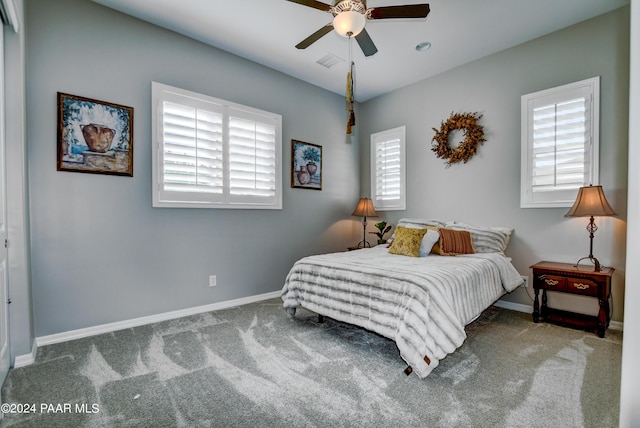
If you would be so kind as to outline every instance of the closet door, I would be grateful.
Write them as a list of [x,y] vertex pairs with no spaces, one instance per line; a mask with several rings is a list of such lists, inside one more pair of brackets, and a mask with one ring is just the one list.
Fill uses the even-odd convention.
[[5,85],[4,72],[4,25],[0,26],[0,385],[3,383],[9,369],[10,363],[10,353],[8,331],[9,333],[8,322],[9,302],[7,278],[7,235],[6,212],[6,184],[5,143],[5,93],[4,89]]

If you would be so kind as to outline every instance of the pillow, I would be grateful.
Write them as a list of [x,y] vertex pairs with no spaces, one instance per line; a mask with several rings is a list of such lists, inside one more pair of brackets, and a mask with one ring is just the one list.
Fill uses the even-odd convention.
[[450,229],[461,230],[465,230],[471,232],[473,245],[476,252],[479,253],[504,253],[509,242],[513,229],[505,227],[483,227],[464,223],[448,222],[445,226]]
[[419,228],[423,228],[429,226],[441,227],[445,226],[446,222],[438,220],[432,219],[425,219],[407,218],[403,218],[398,221],[398,226]]
[[[444,221],[430,219],[401,218],[396,225],[408,228],[412,228],[423,229],[430,226],[435,227],[442,227],[446,226]],[[391,242],[395,237],[395,229],[393,233],[387,242]]]
[[425,229],[427,230],[422,240],[421,245],[419,251],[419,257],[425,257],[431,253],[435,253],[439,252],[439,246],[438,251],[434,251],[434,245],[438,245],[437,244],[440,238],[440,235],[438,231],[439,227],[429,226]]
[[389,253],[399,255],[418,257],[419,255],[419,251],[423,238],[427,231],[427,229],[421,229],[409,228],[398,226],[396,229],[395,239],[393,241],[389,250]]
[[451,256],[461,254],[471,254],[475,253],[470,232],[463,230],[456,230],[444,228],[441,228],[439,232],[440,234],[440,241],[439,239],[440,250],[439,254],[447,256]]

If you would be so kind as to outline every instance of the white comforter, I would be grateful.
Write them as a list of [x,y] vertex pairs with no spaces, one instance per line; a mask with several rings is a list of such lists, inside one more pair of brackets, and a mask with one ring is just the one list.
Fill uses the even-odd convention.
[[283,306],[293,312],[299,306],[334,319],[363,327],[395,341],[401,356],[417,375],[424,379],[438,364],[440,360],[461,346],[466,337],[464,327],[504,294],[518,287],[524,281],[507,258],[497,252],[450,257],[433,255],[418,258],[389,254],[384,245],[369,249],[305,257],[294,264],[286,279],[282,292]]

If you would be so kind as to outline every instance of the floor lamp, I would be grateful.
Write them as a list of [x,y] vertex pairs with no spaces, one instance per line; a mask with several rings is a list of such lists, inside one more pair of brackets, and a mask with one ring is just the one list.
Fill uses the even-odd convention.
[[367,217],[377,217],[377,214],[374,208],[373,203],[371,199],[365,197],[360,199],[357,206],[352,215],[355,216],[363,217],[363,240],[358,243],[357,248],[370,247],[370,244],[366,241],[366,237]]

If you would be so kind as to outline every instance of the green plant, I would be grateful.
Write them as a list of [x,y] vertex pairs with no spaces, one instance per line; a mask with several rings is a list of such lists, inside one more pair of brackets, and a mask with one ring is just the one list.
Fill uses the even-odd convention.
[[390,231],[392,227],[391,225],[388,225],[386,221],[382,221],[374,225],[378,230],[378,232],[370,232],[368,233],[374,234],[378,237],[378,241],[384,241],[384,235]]

